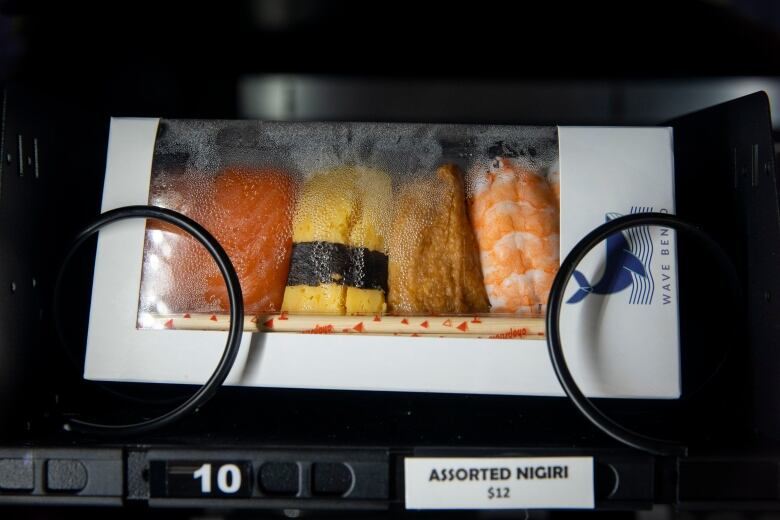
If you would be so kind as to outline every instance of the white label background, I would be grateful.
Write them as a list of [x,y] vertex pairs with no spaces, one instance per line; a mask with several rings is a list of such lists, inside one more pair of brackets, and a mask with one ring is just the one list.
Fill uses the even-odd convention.
[[[405,461],[405,504],[407,509],[584,509],[594,509],[593,468],[593,457],[522,457],[500,458],[441,458],[407,457]],[[439,471],[444,468],[508,468],[512,474],[509,480],[449,481],[429,480],[433,469]],[[568,479],[516,479],[517,468],[527,466],[568,466]],[[489,499],[489,490],[491,488],[509,488],[509,497]]]

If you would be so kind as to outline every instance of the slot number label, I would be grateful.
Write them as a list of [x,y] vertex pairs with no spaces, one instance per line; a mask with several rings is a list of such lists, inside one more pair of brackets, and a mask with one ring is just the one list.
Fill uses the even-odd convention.
[[252,473],[251,466],[248,462],[216,461],[188,462],[168,462],[166,471],[167,491],[166,495],[170,497],[244,497],[251,495],[251,479]]

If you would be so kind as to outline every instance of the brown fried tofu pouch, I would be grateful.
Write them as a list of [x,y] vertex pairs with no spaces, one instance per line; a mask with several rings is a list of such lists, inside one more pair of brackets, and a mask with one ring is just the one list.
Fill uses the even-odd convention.
[[438,168],[435,176],[412,181],[401,188],[395,210],[395,217],[389,239],[388,302],[390,311],[395,314],[467,314],[488,312],[489,304],[483,282],[478,248],[467,213],[462,171],[455,165],[445,164]]

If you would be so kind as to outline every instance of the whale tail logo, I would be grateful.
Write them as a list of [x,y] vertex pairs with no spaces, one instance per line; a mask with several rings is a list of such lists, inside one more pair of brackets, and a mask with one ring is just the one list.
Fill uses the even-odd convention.
[[[607,260],[603,276],[597,283],[591,284],[581,272],[575,271],[573,276],[580,288],[569,299],[566,303],[575,304],[585,299],[588,295],[593,293],[605,295],[620,292],[630,287],[629,304],[651,304],[654,291],[654,282],[650,268],[652,258],[653,246],[648,226],[644,226],[613,234],[606,239],[607,252]],[[650,207],[631,207],[631,213],[636,213],[652,211]],[[609,221],[622,215],[616,213],[606,213],[605,218]]]
[[576,303],[582,300],[588,295],[592,293],[593,289],[583,274],[576,270],[573,274],[574,278],[579,285],[577,292],[566,302],[571,304]]

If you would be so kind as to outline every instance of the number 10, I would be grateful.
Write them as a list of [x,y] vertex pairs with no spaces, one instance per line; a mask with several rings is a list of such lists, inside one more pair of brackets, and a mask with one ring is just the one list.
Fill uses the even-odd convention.
[[[227,494],[231,494],[235,493],[240,489],[242,481],[241,470],[234,464],[225,464],[220,466],[217,472],[217,487],[220,492]],[[201,479],[201,493],[212,493],[212,465],[208,463],[204,464],[193,473],[193,479]]]

